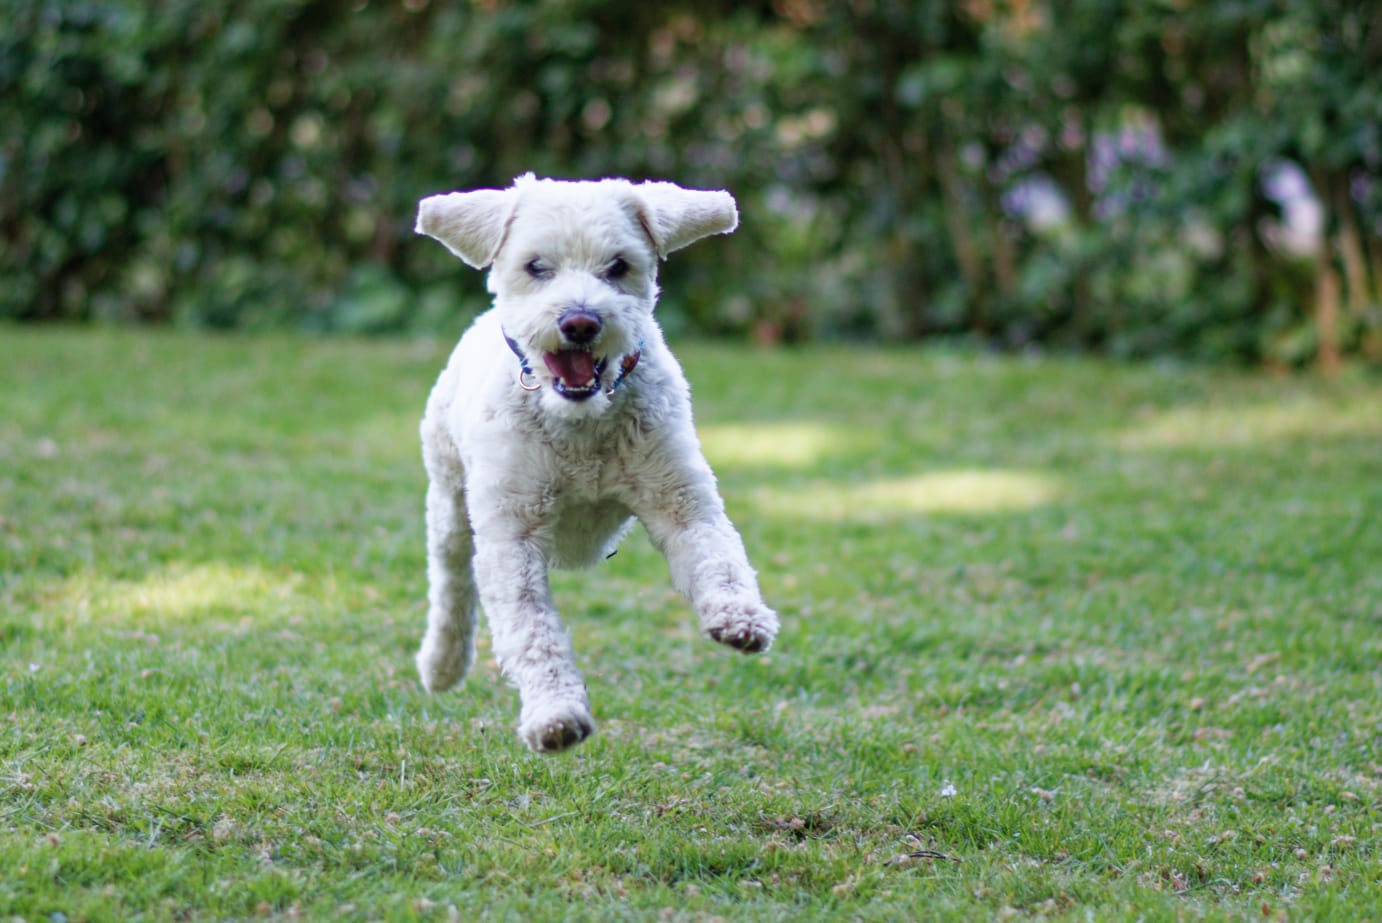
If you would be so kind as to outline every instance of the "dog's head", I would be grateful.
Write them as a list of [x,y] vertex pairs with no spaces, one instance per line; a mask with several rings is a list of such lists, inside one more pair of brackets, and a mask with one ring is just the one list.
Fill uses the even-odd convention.
[[657,260],[707,235],[730,232],[738,225],[734,199],[725,191],[688,190],[666,182],[631,183],[620,179],[574,182],[539,179],[527,173],[505,190],[486,189],[433,196],[421,200],[416,231],[436,239],[473,268],[491,270],[487,282],[506,333],[526,359],[550,407],[601,409],[609,404],[609,392],[639,348],[657,299]]

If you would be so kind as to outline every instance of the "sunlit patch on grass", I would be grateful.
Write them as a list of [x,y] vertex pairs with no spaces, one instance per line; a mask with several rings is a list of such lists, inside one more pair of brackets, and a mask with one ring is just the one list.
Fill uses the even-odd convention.
[[51,607],[67,613],[65,621],[76,624],[90,623],[142,627],[198,622],[213,619],[236,620],[280,612],[301,600],[303,579],[292,573],[276,573],[252,566],[234,566],[218,563],[194,565],[173,565],[153,570],[136,580],[121,580],[88,573],[67,580],[55,591]]
[[341,448],[352,457],[366,463],[376,465],[385,460],[402,464],[417,462],[419,474],[422,469],[418,457],[418,413],[410,405],[406,410],[375,414],[341,430]]
[[751,495],[752,502],[765,514],[833,521],[878,521],[919,513],[1001,513],[1026,511],[1054,501],[1063,493],[1060,481],[1050,475],[1026,470],[961,470],[932,472],[853,485],[821,480],[797,488],[761,488]]
[[879,434],[868,430],[820,423],[803,422],[777,423],[762,422],[751,424],[718,424],[699,427],[698,432],[704,452],[712,465],[734,466],[739,465],[790,468],[807,468],[829,456],[868,450],[879,443]]
[[1351,407],[1309,396],[1270,404],[1181,408],[1158,414],[1126,427],[1117,439],[1121,447],[1129,449],[1155,448],[1240,446],[1248,447],[1283,442],[1324,438],[1382,437],[1382,417],[1377,414],[1375,404],[1359,402]]

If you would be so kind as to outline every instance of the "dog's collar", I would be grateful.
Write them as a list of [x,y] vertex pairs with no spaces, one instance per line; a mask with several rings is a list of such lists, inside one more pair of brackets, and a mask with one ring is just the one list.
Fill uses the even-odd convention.
[[[538,391],[541,386],[519,344],[501,327],[501,332],[507,345],[519,361],[520,367],[517,384],[526,391]],[[615,391],[633,371],[640,360],[644,342],[640,341],[638,348],[623,357],[618,374],[605,391],[606,395],[612,395]],[[530,378],[534,383],[528,384]]]

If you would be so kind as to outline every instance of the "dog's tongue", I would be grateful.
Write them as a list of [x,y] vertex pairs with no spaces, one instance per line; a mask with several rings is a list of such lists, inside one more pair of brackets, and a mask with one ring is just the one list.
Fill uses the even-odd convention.
[[581,388],[595,378],[595,359],[592,353],[582,350],[560,350],[562,351],[544,353],[544,360],[549,370],[567,386]]

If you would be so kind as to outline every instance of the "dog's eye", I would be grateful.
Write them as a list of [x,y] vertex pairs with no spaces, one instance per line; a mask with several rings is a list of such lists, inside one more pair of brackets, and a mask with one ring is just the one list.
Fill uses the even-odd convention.
[[616,257],[607,267],[605,271],[605,278],[612,280],[617,280],[625,277],[628,273],[630,268],[628,263],[621,257]]
[[528,275],[535,279],[546,279],[552,277],[553,271],[549,265],[539,258],[534,258],[526,263],[524,268]]

